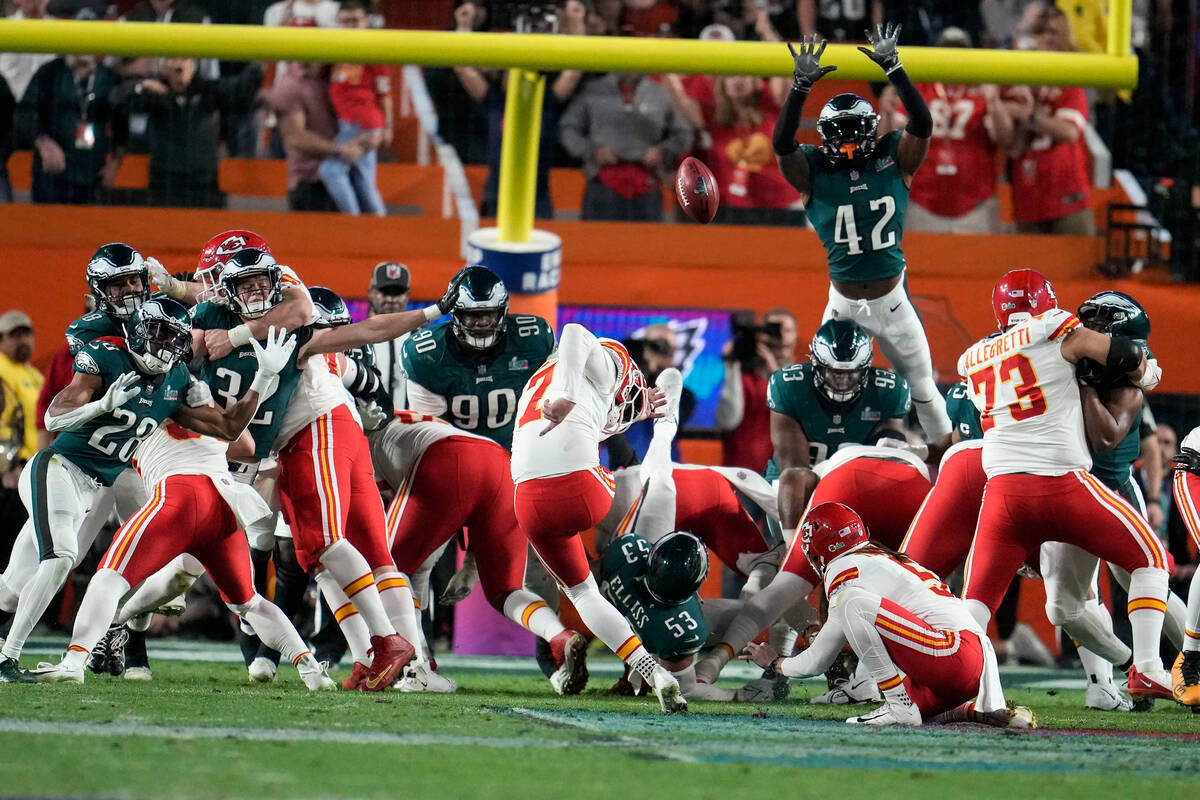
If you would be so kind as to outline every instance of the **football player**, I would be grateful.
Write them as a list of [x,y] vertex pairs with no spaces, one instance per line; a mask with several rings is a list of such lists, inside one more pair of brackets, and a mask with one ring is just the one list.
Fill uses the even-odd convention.
[[587,627],[653,688],[664,713],[686,713],[687,704],[674,677],[647,651],[620,612],[604,599],[593,576],[580,532],[593,527],[606,513],[613,497],[612,475],[598,463],[600,440],[625,430],[632,422],[658,414],[664,399],[662,391],[647,387],[644,377],[620,342],[598,338],[577,323],[566,325],[558,351],[532,375],[521,393],[513,442],[512,470],[516,518],[543,564],[573,604]]
[[[1173,694],[1177,701],[1194,709],[1200,706],[1200,579],[1193,575],[1189,591],[1184,641],[1181,652],[1173,666],[1172,673]],[[1179,452],[1173,459],[1176,465],[1173,480],[1174,497],[1193,544],[1200,546],[1200,426],[1184,437]]]
[[[989,620],[1021,563],[1047,539],[1073,544],[1130,572],[1128,613],[1133,630],[1132,657],[1120,666],[1128,672],[1128,690],[1132,696],[1171,697],[1171,683],[1157,652],[1168,594],[1167,580],[1173,561],[1141,516],[1126,501],[1086,472],[1091,465],[1075,366],[1086,357],[1124,375],[1143,392],[1154,389],[1162,375],[1156,361],[1129,337],[1104,335],[1083,327],[1075,315],[1059,308],[1049,280],[1033,270],[1013,270],[1002,278],[993,291],[993,305],[1002,336],[981,340],[959,357],[958,372],[967,380],[973,403],[980,411],[985,434],[981,460],[988,480],[965,575],[963,596],[981,626]],[[1118,664],[1122,659],[1102,641],[1090,640],[1082,626],[1073,633],[1082,644]]]
[[829,606],[828,621],[810,647],[792,658],[781,658],[770,645],[749,643],[740,656],[780,675],[803,677],[820,674],[830,666],[848,643],[883,692],[885,703],[873,712],[847,719],[848,723],[879,726],[906,725],[970,719],[990,724],[1028,728],[1036,725],[1029,709],[1007,709],[1000,682],[996,658],[984,629],[939,579],[908,558],[872,542],[863,521],[852,509],[837,503],[826,503],[812,507],[796,535],[803,553],[822,582]]
[[183,403],[192,379],[186,368],[192,333],[187,309],[174,300],[163,298],[144,302],[126,323],[123,339],[101,338],[89,344],[75,357],[73,381],[54,398],[46,414],[46,429],[60,433],[50,445],[32,458],[21,475],[21,492],[31,515],[21,535],[35,539],[41,558],[37,570],[21,591],[12,628],[0,654],[0,682],[30,682],[34,678],[19,669],[18,658],[27,637],[81,554],[78,539],[79,526],[98,487],[110,484],[129,464],[137,443],[155,430],[169,415],[191,430],[229,440],[236,439],[254,414],[263,395],[289,353],[271,330],[267,348],[255,346],[252,354],[257,366],[246,396],[223,412],[210,406],[190,407]]
[[853,94],[838,94],[822,108],[817,123],[822,146],[798,145],[795,139],[803,105],[814,83],[837,67],[819,65],[826,42],[803,38],[798,52],[789,44],[795,62],[793,87],[778,118],[772,137],[781,172],[803,197],[808,215],[827,252],[831,282],[829,300],[823,319],[853,319],[878,338],[883,355],[910,384],[920,423],[928,440],[935,443],[951,431],[943,399],[934,382],[930,350],[924,330],[905,288],[904,278],[906,263],[901,243],[911,181],[928,151],[933,125],[928,106],[901,65],[897,49],[898,27],[880,25],[875,33],[866,32],[873,49],[858,48],[883,69],[910,115],[905,131],[894,131],[876,139],[878,115],[867,101]]

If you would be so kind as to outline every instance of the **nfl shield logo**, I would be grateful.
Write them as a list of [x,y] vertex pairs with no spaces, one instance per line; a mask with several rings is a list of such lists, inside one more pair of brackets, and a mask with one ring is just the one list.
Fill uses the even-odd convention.
[[842,418],[840,414],[835,414],[833,417],[833,423],[836,425],[840,425],[842,421]]
[[852,170],[850,173],[850,179],[853,181],[857,181],[859,178],[859,172],[856,170]]
[[397,264],[388,264],[386,267],[386,277],[389,279],[394,280],[402,277],[402,268]]

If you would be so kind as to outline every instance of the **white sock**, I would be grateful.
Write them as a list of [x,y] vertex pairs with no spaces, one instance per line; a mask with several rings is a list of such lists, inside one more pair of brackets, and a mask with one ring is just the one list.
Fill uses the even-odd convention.
[[90,653],[112,624],[120,601],[130,587],[122,575],[111,569],[102,569],[97,572],[90,581],[76,616],[70,645],[62,662],[73,668],[83,668]]
[[930,385],[933,389],[932,394],[932,399],[927,401],[918,400],[913,396],[913,404],[919,422],[927,440],[933,442],[951,433],[951,426],[946,409],[945,400],[930,379]]
[[148,577],[121,606],[116,619],[116,624],[124,624],[134,617],[140,616],[159,607],[164,602],[186,592],[205,571],[203,565],[195,558],[185,553],[178,556],[166,565]]
[[408,577],[395,569],[380,569],[374,573],[381,600],[397,632],[404,638],[417,647],[418,659],[427,660],[424,654],[429,650],[428,646],[424,641],[424,637],[419,618],[414,612],[416,608]]
[[228,604],[231,610],[246,620],[263,643],[270,648],[279,652],[281,657],[294,665],[305,655],[310,655],[310,651],[292,624],[286,617],[280,608],[256,593],[247,604],[239,605]]
[[387,636],[396,633],[380,599],[370,567],[359,551],[348,540],[340,539],[325,549],[320,556],[320,563],[337,582],[339,586],[361,615],[372,636]]
[[503,605],[503,612],[506,617],[524,627],[535,635],[547,641],[555,637],[565,629],[558,617],[545,601],[529,590],[523,588],[511,592],[506,598]]
[[4,658],[19,659],[24,643],[53,598],[62,587],[72,566],[72,558],[53,557],[40,562],[37,569],[22,591],[17,606],[11,628],[0,653]]
[[[1113,663],[1098,655],[1082,645],[1078,645],[1077,649],[1082,666],[1089,681],[1106,685],[1113,685]],[[1111,613],[1104,604],[1098,600],[1087,600],[1088,606],[1094,606],[1098,615],[1105,620],[1111,631]],[[1127,657],[1118,663],[1124,663]]]
[[1167,585],[1168,575],[1165,570],[1151,567],[1145,567],[1133,571],[1130,578],[1128,612],[1133,634],[1133,661],[1139,671],[1148,672],[1162,670],[1162,665],[1159,653],[1168,589]]
[[[601,641],[627,663],[637,668],[635,662],[642,654],[654,660],[647,652],[623,615],[603,597],[593,576],[589,575],[582,583],[563,589],[584,623]],[[648,682],[652,680],[653,670],[648,674],[638,669]]]
[[321,592],[329,606],[333,611],[335,619],[349,646],[354,661],[366,665],[371,664],[370,651],[370,632],[354,604],[349,600],[335,578],[324,569],[320,569],[315,574],[315,579]]
[[1200,570],[1196,570],[1190,583],[1186,613],[1185,636],[1182,651],[1200,651]]
[[[1183,599],[1173,592],[1169,592],[1166,604],[1166,614],[1163,626],[1163,632],[1171,643],[1178,649],[1183,649],[1186,636],[1189,603],[1185,603]],[[1128,592],[1130,579],[1129,573],[1122,569],[1110,563],[1108,568],[1120,585]],[[1191,630],[1197,630],[1194,626]]]

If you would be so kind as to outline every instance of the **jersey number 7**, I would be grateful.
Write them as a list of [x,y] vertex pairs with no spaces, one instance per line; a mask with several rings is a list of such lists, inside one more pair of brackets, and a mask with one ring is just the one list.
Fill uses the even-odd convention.
[[1019,379],[1019,383],[1012,387],[1017,399],[1006,406],[1014,420],[1020,421],[1044,414],[1047,409],[1044,393],[1037,383],[1038,378],[1033,364],[1025,355],[1018,353],[1005,358],[998,367],[990,365],[970,374],[969,378],[973,392],[985,394],[986,408],[981,415],[981,427],[985,432],[995,425],[996,395],[998,382],[1010,384]]

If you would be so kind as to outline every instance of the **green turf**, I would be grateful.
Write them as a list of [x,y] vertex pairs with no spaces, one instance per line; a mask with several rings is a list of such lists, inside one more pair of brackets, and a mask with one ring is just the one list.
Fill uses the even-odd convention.
[[[843,724],[848,709],[812,706],[802,699],[817,688],[803,685],[784,703],[769,706],[693,703],[688,718],[662,717],[651,699],[604,697],[608,679],[598,677],[579,698],[556,697],[541,676],[448,670],[463,686],[456,695],[326,693],[310,696],[288,668],[273,685],[249,685],[240,665],[160,661],[155,663],[155,681],[143,684],[89,675],[86,685],[0,686],[0,793],[144,797],[441,797],[600,798],[672,796],[723,797],[762,794],[916,797],[969,789],[974,797],[1039,797],[1154,796],[1195,786],[1200,716],[1161,701],[1154,713],[1137,715],[1083,711],[1081,691],[1009,689],[1009,699],[1035,707],[1045,729],[1029,735],[964,726],[949,729],[865,730]],[[1135,735],[1108,736],[1102,729],[1129,731]]]

